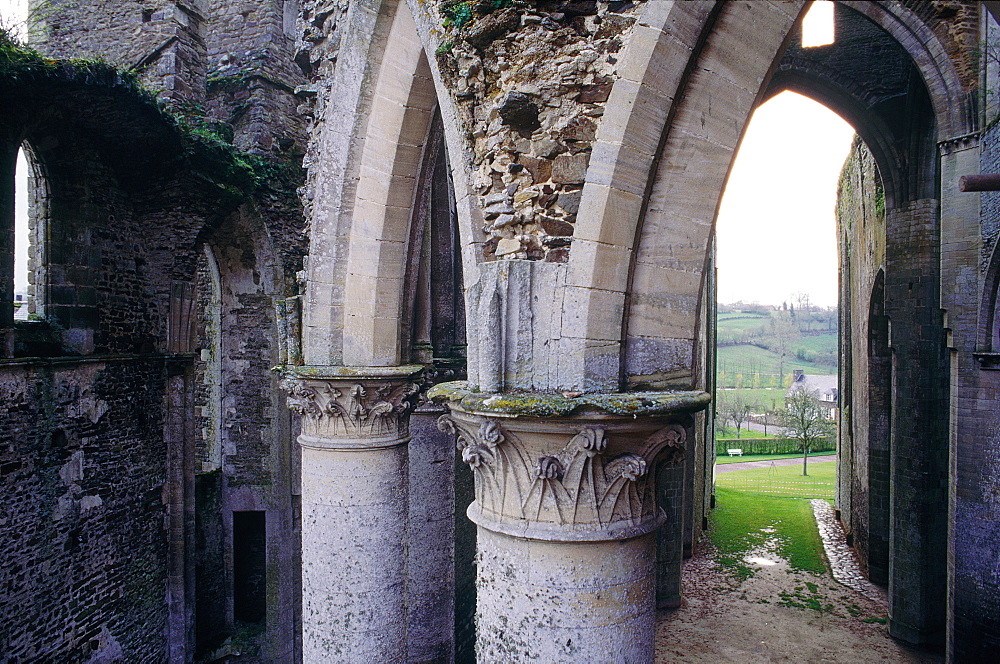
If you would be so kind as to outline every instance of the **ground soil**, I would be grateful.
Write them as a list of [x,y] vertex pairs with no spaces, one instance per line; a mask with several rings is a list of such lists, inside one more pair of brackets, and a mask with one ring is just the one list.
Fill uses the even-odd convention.
[[[683,574],[684,602],[680,609],[659,611],[656,631],[657,663],[765,664],[774,663],[802,664],[889,663],[939,664],[944,661],[940,654],[908,648],[889,637],[883,624],[863,621],[886,616],[885,600],[872,600],[826,576],[821,577],[793,570],[780,557],[769,551],[754,552],[761,560],[755,576],[741,583],[715,565],[711,546],[706,542],[698,547],[694,556],[685,563]],[[822,611],[805,607],[810,603],[824,607]],[[782,606],[790,602],[805,606]]]

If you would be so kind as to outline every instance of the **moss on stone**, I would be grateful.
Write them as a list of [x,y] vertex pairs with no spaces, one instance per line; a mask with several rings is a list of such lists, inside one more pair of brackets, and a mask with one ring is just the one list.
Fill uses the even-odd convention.
[[20,43],[7,32],[0,28],[0,86],[23,87],[34,85],[78,85],[106,89],[157,115],[161,121],[175,133],[179,141],[183,159],[188,168],[205,178],[218,184],[221,191],[240,199],[248,199],[259,190],[295,192],[305,177],[299,164],[278,162],[263,156],[248,154],[233,145],[231,128],[205,116],[204,109],[197,105],[176,103],[170,106],[159,101],[154,93],[143,86],[136,73],[97,59],[60,60],[47,57],[35,50]]
[[500,394],[482,393],[469,389],[465,380],[438,384],[428,392],[428,398],[437,403],[452,403],[467,411],[511,416],[544,417],[568,416],[579,410],[595,410],[614,415],[655,415],[696,412],[705,408],[710,402],[711,396],[704,391],[668,391],[602,394],[585,394],[578,396],[567,396],[556,394]]

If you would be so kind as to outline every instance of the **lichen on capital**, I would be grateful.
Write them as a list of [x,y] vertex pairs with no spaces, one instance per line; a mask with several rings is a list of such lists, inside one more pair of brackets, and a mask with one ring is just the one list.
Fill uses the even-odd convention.
[[568,395],[564,394],[521,393],[484,393],[470,388],[467,381],[453,381],[435,386],[428,393],[428,398],[436,403],[448,403],[468,412],[513,417],[556,417],[573,415],[581,411],[589,411],[610,416],[647,416],[692,413],[705,409],[712,398],[706,391],[673,391]]

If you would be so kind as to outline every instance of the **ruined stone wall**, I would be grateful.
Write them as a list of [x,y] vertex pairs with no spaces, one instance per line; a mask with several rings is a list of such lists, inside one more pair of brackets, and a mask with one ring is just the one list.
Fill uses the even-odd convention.
[[238,2],[211,0],[206,30],[208,76],[206,104],[208,114],[233,126],[235,146],[252,153],[266,154],[287,159],[299,159],[305,148],[304,117],[296,111],[300,101],[296,96],[297,89],[306,82],[302,69],[292,60],[298,3],[279,0],[264,2]]
[[579,1],[573,2],[503,3],[446,1],[437,4],[445,35],[436,56],[445,81],[457,102],[463,132],[472,146],[473,186],[479,195],[488,239],[484,247],[485,258],[543,259],[554,262],[566,262],[594,140],[616,73],[616,67],[641,3]]
[[166,3],[149,0],[121,2],[81,2],[74,0],[30,0],[29,41],[42,52],[57,58],[94,58],[107,61],[124,69],[136,71],[145,84],[163,98],[179,102],[195,102],[204,94],[206,68],[203,29],[205,14],[204,0],[181,0]]
[[114,173],[103,167],[92,147],[85,144],[67,145],[64,140],[56,147],[35,149],[45,166],[51,195],[47,203],[49,218],[46,248],[46,284],[41,295],[45,316],[60,328],[64,351],[82,353],[151,353],[164,340],[165,331],[161,325],[162,312],[153,296],[155,274],[147,268],[149,247],[142,242],[144,221],[121,190]]
[[164,657],[167,610],[164,597],[168,545],[164,536],[166,453],[163,437],[163,362],[154,357],[141,360],[66,360],[47,363],[4,361],[0,367],[0,480],[0,498],[4,506],[0,529],[4,563],[0,568],[0,584],[5,590],[5,600],[0,606],[0,648],[6,662],[61,662],[112,661],[116,656],[130,662],[162,662]]
[[[143,596],[144,605],[135,609],[102,589],[106,572],[76,550],[26,550],[25,557],[37,566],[76,566],[79,587],[95,589],[94,595],[57,596],[68,625],[80,621],[89,640],[122,645],[126,661],[159,661],[192,653],[197,645],[215,647],[233,628],[231,530],[235,510],[266,513],[266,631],[255,646],[271,662],[294,662],[296,645],[298,536],[290,423],[270,369],[278,361],[275,296],[295,295],[305,242],[295,190],[299,182],[293,148],[251,158],[234,151],[222,127],[190,120],[202,117],[195,103],[170,105],[175,117],[165,116],[144,92],[104,65],[83,64],[53,68],[52,81],[12,92],[8,80],[0,84],[5,111],[22,123],[47,191],[43,217],[47,241],[37,257],[44,276],[36,285],[45,321],[32,321],[16,329],[16,355],[61,358],[27,362],[30,367],[67,362],[64,356],[86,354],[107,362],[105,381],[138,381],[144,388],[122,388],[123,393],[151,391],[150,404],[136,398],[107,417],[106,429],[123,431],[152,468],[128,469],[113,458],[93,460],[122,478],[107,485],[122,496],[113,538],[101,540],[106,559],[126,558],[134,551],[151,552],[134,558],[149,567],[144,577],[108,577],[126,593]],[[72,55],[123,57],[130,41],[118,32],[128,3],[93,3],[76,14],[55,2],[49,18],[79,30],[94,21],[75,52],[71,37],[49,44]],[[230,298],[216,304],[215,330],[201,326],[201,338],[216,336],[214,364],[206,372],[197,337],[189,335],[190,314],[197,309],[196,273],[205,242],[214,242],[225,258],[227,281],[213,290]],[[60,655],[23,661],[87,662],[91,650],[73,634],[34,638]],[[128,501],[129,480],[156,479],[158,503]],[[32,626],[8,621],[10,642],[32,642]],[[164,383],[164,368],[159,353],[176,353],[169,383]],[[132,435],[133,423],[155,418],[157,430]],[[109,625],[110,635],[94,634],[91,613]],[[280,117],[267,117],[275,136],[283,131]],[[286,118],[287,135],[301,132],[293,118]],[[100,450],[113,444],[98,437],[93,443]],[[34,426],[16,428],[15,442]],[[225,458],[227,477],[216,470]],[[242,200],[243,211],[231,213]]]
[[[889,413],[871,413],[869,409],[870,372],[869,367],[869,310],[877,275],[885,264],[885,201],[879,171],[871,153],[857,136],[840,176],[837,204],[838,239],[840,247],[841,308],[848,323],[841,346],[841,409],[839,456],[840,467],[838,509],[866,569],[869,558],[870,501],[869,434],[870,415],[885,416]],[[884,500],[888,499],[888,487],[884,485]]]
[[979,44],[979,3],[971,0],[904,0],[901,4],[911,11],[929,28],[933,31],[944,47],[955,68],[964,87],[968,91],[979,87],[982,62]]
[[[949,565],[953,580],[952,595],[954,617],[947,654],[956,662],[974,661],[1000,648],[1000,580],[996,572],[996,544],[1000,539],[997,517],[1000,512],[997,490],[1000,476],[1000,421],[996,406],[1000,399],[1000,374],[996,358],[988,354],[1000,351],[1000,337],[990,315],[1000,300],[996,248],[1000,230],[1000,192],[985,192],[981,194],[957,194],[978,201],[980,208],[977,233],[970,229],[969,237],[978,239],[976,275],[977,287],[966,285],[970,299],[982,297],[982,307],[970,318],[975,320],[975,350],[981,353],[978,358],[969,358],[966,352],[954,353],[953,360],[963,369],[953,398],[953,417],[959,418],[951,460],[956,473],[953,483],[953,547]],[[1000,127],[996,122],[996,102],[994,93],[991,112],[985,117],[989,123],[981,138],[981,153],[978,173],[1000,173]],[[987,87],[995,91],[1000,72],[995,57],[990,56]],[[986,48],[995,48],[998,31],[996,23],[991,19]],[[965,276],[970,274],[969,266],[963,266]]]

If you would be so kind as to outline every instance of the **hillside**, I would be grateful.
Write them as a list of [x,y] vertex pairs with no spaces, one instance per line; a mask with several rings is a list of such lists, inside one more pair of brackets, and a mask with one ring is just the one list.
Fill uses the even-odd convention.
[[[784,311],[759,312],[751,311],[733,311],[718,314],[717,385],[723,388],[782,388],[790,385],[792,372],[797,369],[812,374],[831,375],[837,373],[837,351],[838,337],[835,312],[826,311],[795,314]],[[784,361],[778,351],[783,345],[786,349]]]

